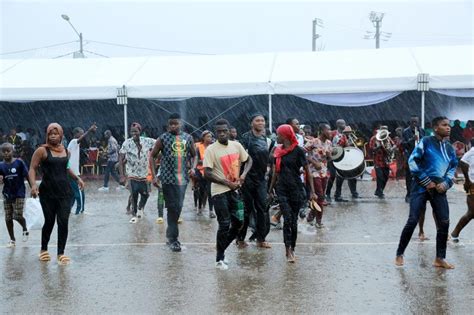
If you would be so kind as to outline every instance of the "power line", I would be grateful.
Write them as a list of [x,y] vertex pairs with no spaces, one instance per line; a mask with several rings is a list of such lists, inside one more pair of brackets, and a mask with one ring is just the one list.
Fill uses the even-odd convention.
[[61,55],[51,58],[53,59],[57,59],[70,55],[74,54],[76,51],[72,51],[74,52],[71,52]]
[[109,56],[103,55],[92,51],[86,50],[84,50],[84,51],[89,53],[95,55],[106,58],[110,58]]
[[116,43],[106,42],[100,41],[88,40],[88,42],[96,43],[106,45],[121,47],[136,49],[162,52],[175,53],[187,54],[204,55],[214,55],[214,54],[195,52],[188,51],[172,50],[168,50],[152,48],[143,47],[128,45]]
[[8,55],[20,53],[32,51],[49,48],[60,46],[76,42],[78,41],[68,41],[70,42],[66,42],[55,44],[34,48],[27,49],[15,51],[12,51],[4,53],[0,53],[0,55]]

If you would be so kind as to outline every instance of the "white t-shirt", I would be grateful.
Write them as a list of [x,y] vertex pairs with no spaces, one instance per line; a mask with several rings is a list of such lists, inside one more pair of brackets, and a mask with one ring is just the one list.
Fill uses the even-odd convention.
[[70,164],[70,168],[76,175],[80,175],[79,169],[80,149],[80,145],[77,140],[78,139],[72,139],[69,143],[68,148],[69,153],[70,151],[70,158],[69,160]]
[[296,137],[298,142],[298,146],[302,147],[303,149],[304,147],[304,136],[300,135],[302,134],[296,133]]
[[465,153],[461,159],[461,161],[462,161],[469,165],[469,174],[468,172],[470,182],[473,183],[474,183],[474,147],[473,147],[466,153]]

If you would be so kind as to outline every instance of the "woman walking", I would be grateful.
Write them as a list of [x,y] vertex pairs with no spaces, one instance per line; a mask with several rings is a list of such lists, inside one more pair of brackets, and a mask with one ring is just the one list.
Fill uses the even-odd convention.
[[[69,157],[69,153],[62,144],[63,136],[63,129],[58,123],[53,123],[48,126],[46,134],[46,144],[41,146],[34,152],[29,172],[30,183],[32,183],[31,195],[34,199],[39,195],[42,208],[45,220],[42,230],[41,249],[39,257],[39,261],[50,261],[51,257],[48,251],[48,245],[53,228],[56,220],[58,225],[58,236],[57,259],[59,264],[64,265],[70,263],[70,258],[64,254],[68,233],[68,224],[72,194],[69,182],[68,175],[77,182],[78,186],[82,191],[84,184],[82,181],[69,167],[68,163]],[[41,165],[42,179],[39,189],[36,184],[36,172]]]
[[302,192],[304,191],[300,177],[300,169],[303,167],[309,179],[311,191],[310,199],[316,201],[317,197],[315,193],[313,180],[307,162],[304,149],[298,146],[298,141],[291,125],[281,125],[277,130],[277,140],[279,144],[274,150],[273,173],[272,179],[269,190],[269,196],[273,199],[273,190],[274,188],[280,204],[280,208],[283,214],[284,219],[283,232],[287,261],[293,264],[296,260],[294,252],[297,238],[298,216],[299,211],[304,202],[306,197]]

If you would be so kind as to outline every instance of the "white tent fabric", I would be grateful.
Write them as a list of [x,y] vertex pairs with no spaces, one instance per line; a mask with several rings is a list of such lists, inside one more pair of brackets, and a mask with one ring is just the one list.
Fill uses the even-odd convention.
[[282,53],[277,55],[275,66],[272,76],[272,83],[276,94],[311,94],[377,92],[382,92],[415,90],[417,86],[417,76],[419,72],[415,60],[408,49],[386,49],[382,50],[366,50],[296,53]]
[[127,85],[128,96],[134,98],[170,98],[239,96],[265,94],[284,94],[299,95],[396,92],[411,90],[416,90],[418,73],[430,73],[430,87],[434,89],[474,89],[473,45],[443,47],[404,48],[342,51],[206,56],[150,57],[97,59],[36,59],[22,60],[0,59],[0,101],[71,100],[116,98],[117,88]]
[[124,84],[128,87],[129,97],[138,98],[156,98],[197,97],[236,96],[266,94],[270,92],[268,83],[272,67],[273,59],[273,54],[256,54],[252,55],[192,56],[188,57],[157,57],[149,58],[143,66],[137,72],[132,79]]
[[386,101],[395,97],[402,92],[384,92],[362,93],[352,93],[330,94],[303,95],[295,95],[297,96],[315,102],[326,105],[343,106],[352,107],[373,105],[379,103]]
[[421,47],[412,49],[413,56],[419,67],[420,73],[429,73],[429,85],[430,89],[470,89],[474,88],[474,46],[447,46],[445,47]]
[[445,95],[455,97],[467,97],[474,98],[474,89],[435,89],[434,92]]
[[[118,88],[130,79],[140,66],[145,62],[145,58],[130,58],[94,59],[32,59],[21,62],[0,75],[0,100],[16,101],[61,100],[104,99],[111,99],[116,98]],[[6,60],[2,60],[0,70]]]

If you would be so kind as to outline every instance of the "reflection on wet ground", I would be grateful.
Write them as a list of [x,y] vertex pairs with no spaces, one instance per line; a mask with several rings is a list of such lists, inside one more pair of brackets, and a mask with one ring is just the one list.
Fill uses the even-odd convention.
[[[68,267],[57,266],[55,256],[50,264],[37,262],[41,231],[32,231],[28,243],[19,242],[15,250],[0,246],[0,271],[2,275],[2,288],[0,292],[1,313],[38,313],[99,313],[317,313],[438,313],[469,314],[474,308],[474,224],[469,224],[461,234],[462,245],[448,244],[448,260],[456,265],[456,269],[451,271],[440,270],[431,266],[435,253],[435,227],[428,206],[426,232],[432,240],[421,243],[414,238],[406,251],[406,267],[395,268],[393,261],[399,236],[408,214],[408,208],[403,199],[404,194],[402,182],[391,181],[387,187],[385,200],[377,200],[373,194],[375,182],[359,182],[360,200],[328,206],[324,216],[325,229],[318,230],[301,221],[296,251],[298,260],[293,266],[286,263],[281,230],[272,230],[268,238],[274,248],[267,250],[257,249],[253,244],[246,249],[240,251],[232,244],[227,254],[230,264],[229,271],[219,271],[214,268],[214,245],[217,222],[205,216],[197,217],[193,210],[192,195],[188,192],[183,216],[185,221],[180,227],[180,239],[184,246],[182,253],[171,253],[165,245],[165,225],[156,225],[156,190],[148,202],[145,218],[136,225],[128,223],[129,217],[125,215],[127,192],[112,190],[108,193],[97,193],[100,182],[89,182],[86,192],[86,215],[71,215],[69,240],[67,250],[73,261]],[[465,197],[459,186],[449,193],[451,216],[451,230],[466,210]],[[0,231],[3,242],[7,243],[7,231],[1,224]],[[51,245],[57,243],[54,231]],[[21,232],[16,225],[17,236]]]

